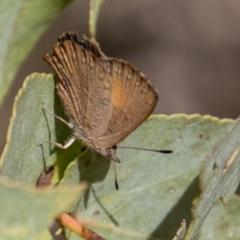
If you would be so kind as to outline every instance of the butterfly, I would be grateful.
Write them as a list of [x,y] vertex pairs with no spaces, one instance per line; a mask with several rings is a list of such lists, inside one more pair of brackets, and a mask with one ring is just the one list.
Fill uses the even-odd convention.
[[64,32],[58,39],[57,44],[53,45],[53,54],[45,54],[44,58],[53,69],[57,76],[56,89],[64,109],[65,113],[69,117],[69,122],[57,117],[69,126],[73,130],[73,134],[69,140],[63,145],[59,143],[44,141],[53,144],[58,147],[66,149],[76,140],[81,140],[89,147],[95,150],[105,157],[107,157],[116,162],[121,162],[116,154],[117,144],[123,140],[146,120],[153,111],[158,101],[158,94],[155,88],[151,84],[147,77],[129,62],[119,59],[107,57],[101,50],[97,42],[84,36],[83,40],[79,40],[76,32]]

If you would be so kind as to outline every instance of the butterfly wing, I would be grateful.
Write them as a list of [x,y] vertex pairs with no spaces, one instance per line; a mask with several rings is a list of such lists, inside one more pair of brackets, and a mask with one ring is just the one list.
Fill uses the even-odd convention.
[[129,135],[133,131],[143,122],[146,120],[153,111],[156,106],[158,99],[158,95],[156,90],[152,86],[147,78],[134,67],[129,63],[121,60],[115,59],[110,59],[108,60],[103,60],[102,63],[104,66],[112,81],[112,113],[111,118],[108,125],[107,131],[103,135],[98,137],[99,138],[94,139],[95,146],[98,148],[105,148],[113,146],[117,144]]
[[63,105],[65,112],[69,117],[74,126],[76,131],[81,130],[84,138],[101,136],[106,131],[108,124],[108,120],[112,115],[112,85],[109,76],[106,75],[104,68],[97,57],[92,54],[86,49],[80,46],[77,42],[69,40],[64,40],[53,46],[53,54],[48,54],[44,56],[44,58],[56,72],[58,79],[56,85],[57,91]]

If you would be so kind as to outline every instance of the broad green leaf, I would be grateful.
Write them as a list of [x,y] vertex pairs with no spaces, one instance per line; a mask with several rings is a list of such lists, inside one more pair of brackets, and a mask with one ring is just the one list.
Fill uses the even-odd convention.
[[0,177],[0,196],[1,194],[0,203],[1,208],[0,221],[0,225],[1,239],[8,240],[22,239],[25,240],[34,240],[40,237],[44,229],[51,226],[55,217],[68,209],[69,205],[76,201],[80,196],[85,187],[83,185],[72,187],[62,187],[45,190],[37,190],[32,187],[25,185],[14,183]]
[[0,53],[0,104],[7,92],[19,66],[29,53],[40,36],[47,28],[51,22],[66,5],[72,1],[70,0],[30,0],[0,0],[0,46],[1,44]]
[[[59,102],[53,105],[53,101],[58,101],[54,96],[54,82],[51,75],[41,74],[34,74],[27,78],[22,88],[16,97],[15,101],[10,125],[7,136],[6,143],[1,160],[1,174],[7,176],[13,180],[18,181],[31,183],[35,185],[38,177],[45,166],[53,165],[58,158],[58,163],[63,163],[63,165],[68,163],[68,158],[65,160],[65,151],[62,150],[63,154],[58,154],[49,144],[44,147],[38,146],[39,143],[44,140],[49,140],[56,141],[56,137],[58,141],[64,140],[58,134],[57,137],[51,130],[55,128],[55,118],[50,115],[44,114],[42,110],[43,107],[61,116],[60,109],[61,105]],[[61,122],[56,121],[56,127],[61,129],[61,134],[66,130],[66,136],[69,132]],[[69,156],[73,155],[76,157],[70,148]],[[55,172],[60,174],[58,171]]]
[[89,28],[90,36],[91,38],[95,38],[96,34],[97,22],[98,17],[100,8],[104,0],[89,0]]
[[198,176],[201,164],[208,152],[214,145],[218,139],[231,125],[233,121],[227,120],[219,121],[218,119],[207,116],[204,117],[196,115],[189,117],[182,115],[169,117],[163,116],[154,116],[149,119],[125,140],[119,145],[138,147],[145,147],[155,149],[171,149],[175,152],[168,155],[125,149],[118,149],[118,156],[123,162],[117,166],[118,178],[120,186],[120,191],[114,191],[114,182],[113,171],[106,175],[109,165],[107,160],[101,159],[95,161],[90,165],[86,164],[90,158],[87,154],[69,165],[65,173],[63,184],[79,181],[79,175],[81,180],[86,180],[92,183],[90,190],[86,192],[78,207],[79,216],[84,223],[91,221],[90,227],[101,236],[107,239],[172,239],[179,226],[183,219],[185,219],[188,227],[191,221],[191,207],[193,199],[199,194],[198,181]]
[[220,139],[209,153],[204,162],[200,176],[200,180],[201,194],[194,202],[193,213],[193,221],[190,226],[189,230],[187,234],[186,239],[198,239],[200,235],[201,231],[201,226],[209,212],[214,205],[217,200],[221,198],[224,203],[228,203],[234,194],[239,184],[240,180],[240,153],[239,155],[240,147],[240,141],[239,137],[240,129],[240,120],[238,119]]
[[[198,181],[198,177],[202,162],[216,143],[234,123],[232,120],[222,120],[209,116],[192,115],[152,116],[122,142],[118,146],[173,150],[173,154],[167,154],[129,149],[118,149],[117,154],[122,164],[116,164],[117,174],[120,190],[116,191],[114,185],[114,173],[112,164],[110,160],[102,157],[86,148],[80,143],[76,143],[67,150],[61,150],[44,143],[42,148],[36,145],[45,139],[62,143],[71,135],[71,131],[62,123],[49,114],[44,115],[42,107],[66,119],[60,102],[54,91],[54,80],[52,75],[40,74],[33,74],[27,78],[16,99],[6,145],[1,160],[1,174],[18,181],[35,184],[39,175],[45,166],[54,165],[56,169],[55,182],[60,181],[60,185],[75,185],[82,181],[90,181],[91,187],[78,202],[71,205],[69,211],[77,211],[78,217],[94,231],[106,239],[173,239],[184,218],[188,227],[191,221],[191,208],[193,200],[200,193]],[[67,232],[68,239],[77,239],[72,233]]]

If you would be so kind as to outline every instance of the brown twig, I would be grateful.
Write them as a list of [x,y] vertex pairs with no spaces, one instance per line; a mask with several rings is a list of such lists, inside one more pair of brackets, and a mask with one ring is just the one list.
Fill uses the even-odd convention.
[[64,213],[59,216],[56,219],[59,224],[75,233],[81,237],[86,240],[106,240],[89,229],[85,227],[75,219],[68,214],[66,213]]

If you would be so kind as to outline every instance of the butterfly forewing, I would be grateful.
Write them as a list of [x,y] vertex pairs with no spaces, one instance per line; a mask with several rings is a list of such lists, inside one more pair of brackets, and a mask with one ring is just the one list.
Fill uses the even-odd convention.
[[55,71],[58,77],[57,86],[58,94],[64,107],[66,113],[77,127],[83,129],[84,134],[84,138],[101,136],[106,130],[109,122],[105,119],[110,119],[112,112],[112,108],[111,104],[112,100],[111,87],[111,82],[109,78],[105,73],[105,70],[96,57],[73,41],[65,41],[53,46],[54,52],[52,55],[46,55],[45,58]]

